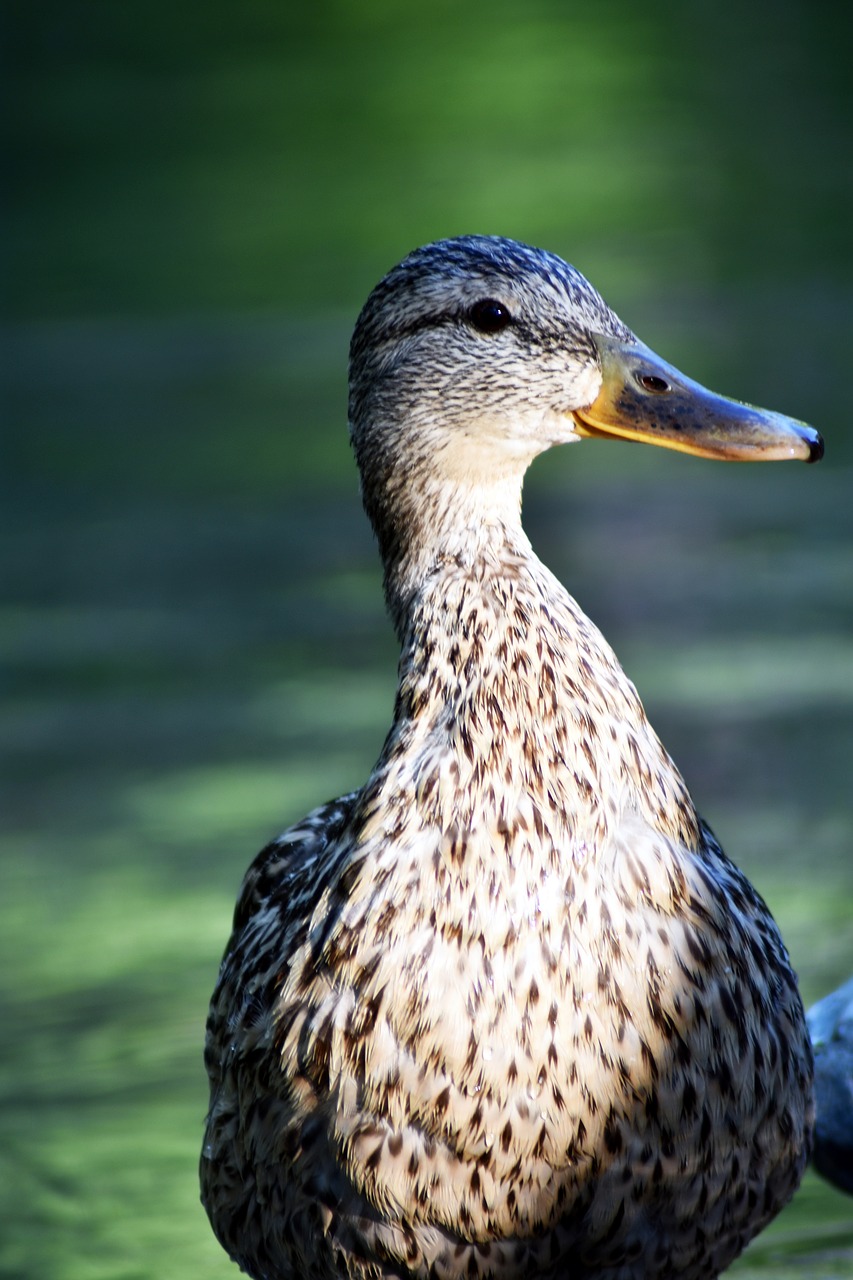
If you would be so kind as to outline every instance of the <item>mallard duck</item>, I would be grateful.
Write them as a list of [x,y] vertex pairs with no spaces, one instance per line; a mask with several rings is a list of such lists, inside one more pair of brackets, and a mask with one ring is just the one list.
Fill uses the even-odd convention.
[[853,977],[847,983],[812,1007],[806,1017],[815,1055],[815,1086],[816,1116],[814,1136],[814,1166],[821,1175],[840,1189],[853,1196]]
[[822,438],[805,424],[712,395],[644,347],[579,272],[554,255],[504,239],[472,235],[419,248],[381,280],[362,310],[351,343],[349,414],[365,509],[379,541],[387,603],[402,648],[393,721],[378,761],[361,789],[319,808],[267,846],[246,873],[209,1015],[205,1053],[212,1093],[201,1162],[202,1199],[224,1249],[257,1280],[502,1277],[710,1280],[792,1196],[809,1155],[813,1115],[811,1046],[790,959],[768,908],[698,815],[679,772],[650,726],[636,691],[600,632],[534,553],[519,520],[523,476],[533,457],[555,445],[610,435],[722,459],[819,459]]

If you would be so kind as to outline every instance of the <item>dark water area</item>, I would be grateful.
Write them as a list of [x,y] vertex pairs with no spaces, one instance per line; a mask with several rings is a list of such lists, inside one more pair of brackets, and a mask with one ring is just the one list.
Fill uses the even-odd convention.
[[[560,252],[584,271],[643,340],[703,383],[816,423],[828,443],[821,466],[734,467],[592,440],[539,459],[525,488],[525,521],[536,548],[612,641],[707,818],[779,919],[809,1003],[853,973],[853,461],[846,380],[853,325],[853,97],[848,86],[850,20],[842,6],[785,3],[764,14],[731,4],[438,4],[422,14],[378,3],[281,6],[58,5],[6,7],[6,185],[0,456],[0,868],[0,1214],[0,1274],[27,1280],[142,1280],[236,1275],[212,1237],[198,1202],[195,1170],[206,1098],[201,1055],[204,1019],[239,880],[256,848],[311,806],[363,780],[379,751],[393,702],[396,657],[373,539],[362,513],[345,425],[347,339],[360,304],[381,273],[416,243],[471,230],[507,234]],[[853,1204],[810,1174],[792,1205],[731,1270],[740,1277],[853,1277]]]

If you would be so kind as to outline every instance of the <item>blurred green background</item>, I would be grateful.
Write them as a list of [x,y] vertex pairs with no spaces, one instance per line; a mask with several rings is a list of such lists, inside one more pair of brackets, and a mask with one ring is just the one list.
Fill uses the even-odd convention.
[[[465,231],[505,233],[560,252],[588,274],[627,322],[660,353],[712,387],[816,422],[828,440],[821,467],[730,468],[661,452],[589,442],[539,460],[526,487],[526,523],[537,547],[611,638],[710,822],[775,910],[810,1002],[853,971],[853,526],[847,392],[853,289],[853,109],[848,8],[793,0],[768,8],[707,0],[430,4],[321,0],[316,5],[10,0],[3,21],[6,84],[0,646],[3,656],[2,767],[0,1273],[23,1280],[213,1280],[237,1274],[215,1243],[197,1199],[196,1162],[207,1095],[201,1060],[204,1016],[241,874],[257,847],[309,807],[366,777],[391,714],[396,656],[345,430],[348,331],[370,286],[414,244]],[[734,1268],[740,1277],[853,1277],[852,1204],[810,1176],[791,1207]]]

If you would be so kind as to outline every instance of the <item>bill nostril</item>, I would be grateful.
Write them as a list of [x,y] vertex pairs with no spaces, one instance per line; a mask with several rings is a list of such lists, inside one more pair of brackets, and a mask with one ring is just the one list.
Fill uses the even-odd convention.
[[661,376],[652,374],[642,374],[638,373],[634,375],[637,383],[645,390],[653,394],[665,394],[671,390],[671,384]]

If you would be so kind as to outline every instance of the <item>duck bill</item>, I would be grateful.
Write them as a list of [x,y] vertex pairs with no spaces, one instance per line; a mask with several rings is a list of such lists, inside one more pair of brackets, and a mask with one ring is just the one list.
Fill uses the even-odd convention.
[[574,412],[577,434],[592,437],[614,437],[637,441],[705,457],[735,461],[767,461],[793,459],[816,463],[823,455],[823,441],[816,429],[796,420],[717,395],[688,378],[634,338],[625,341],[602,335],[593,335],[600,357],[602,384],[598,396],[588,407]]

